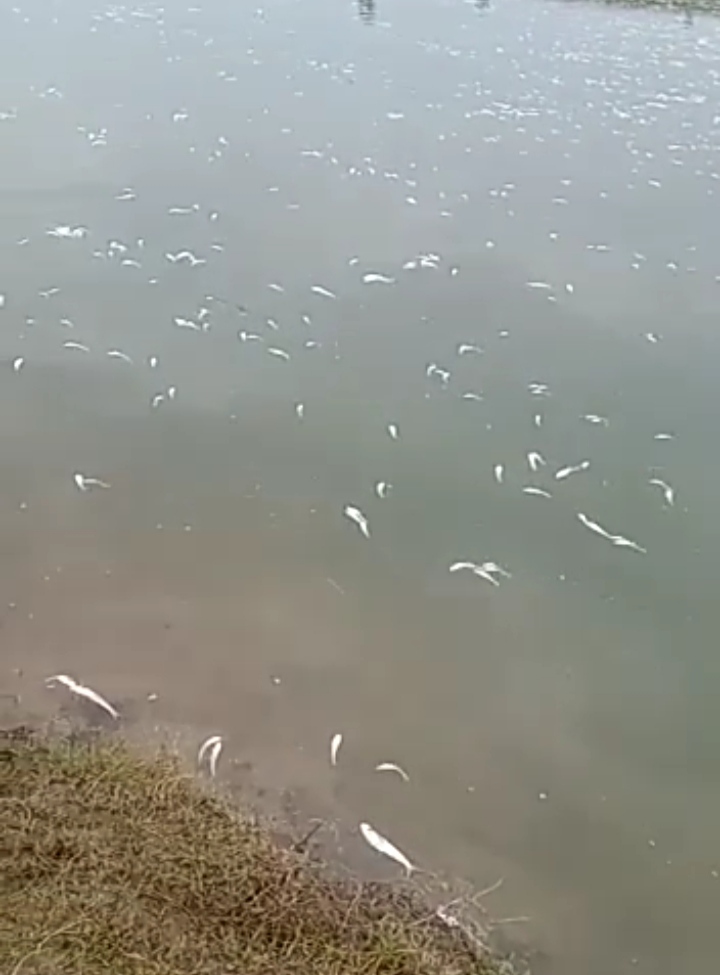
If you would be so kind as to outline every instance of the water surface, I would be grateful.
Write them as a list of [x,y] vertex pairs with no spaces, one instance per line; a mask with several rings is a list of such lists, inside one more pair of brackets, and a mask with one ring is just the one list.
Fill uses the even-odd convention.
[[[22,1],[1,11],[0,380],[3,681],[37,712],[57,705],[41,682],[50,672],[69,672],[155,722],[224,734],[226,764],[251,759],[264,782],[288,787],[338,821],[371,871],[392,876],[349,832],[366,818],[421,862],[484,886],[506,878],[488,906],[494,916],[529,916],[503,930],[532,948],[536,972],[705,974],[715,960],[720,903],[720,806],[717,516],[718,202],[720,171],[720,22],[702,13],[518,0],[492,5],[422,0],[352,4],[293,0],[257,6],[207,0],[192,5],[65,0],[41,7]],[[379,761],[400,761],[411,783],[372,772]],[[346,736],[337,769],[328,766],[328,741],[338,729]],[[368,517],[369,539],[342,513],[349,504]],[[495,562],[490,580],[453,564]],[[76,472],[111,485],[78,491]]]

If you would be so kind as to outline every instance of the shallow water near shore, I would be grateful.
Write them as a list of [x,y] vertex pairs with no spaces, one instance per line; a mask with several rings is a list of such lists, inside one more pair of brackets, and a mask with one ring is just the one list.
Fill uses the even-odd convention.
[[[3,446],[0,681],[30,714],[50,713],[63,698],[42,685],[49,673],[70,673],[117,702],[129,720],[226,737],[220,770],[249,760],[260,783],[297,792],[308,807],[350,826],[367,819],[421,863],[485,886],[505,877],[491,904],[494,917],[530,917],[507,930],[535,953],[535,971],[565,975],[706,973],[715,959],[720,902],[720,779],[718,697],[715,401],[720,287],[716,214],[720,184],[720,19],[698,12],[587,3],[324,2],[129,4],[60,0],[41,10],[22,0],[0,12],[0,214],[0,428]],[[411,780],[373,771],[384,760],[401,764]],[[329,738],[344,733],[337,768],[329,765]],[[369,851],[368,868],[392,875]],[[367,538],[346,507],[366,517]]]

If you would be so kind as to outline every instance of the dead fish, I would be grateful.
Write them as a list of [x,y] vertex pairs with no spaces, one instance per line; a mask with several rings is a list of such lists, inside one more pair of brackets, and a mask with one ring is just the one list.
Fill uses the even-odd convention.
[[133,362],[132,358],[128,355],[120,350],[115,349],[111,349],[106,353],[108,357],[122,360],[130,364],[134,363]]
[[392,486],[388,483],[383,481],[378,481],[375,486],[375,490],[378,498],[383,499],[387,498]]
[[24,357],[16,357],[12,362],[12,367],[14,372],[19,373],[23,367],[25,363]]
[[331,299],[336,299],[337,295],[330,290],[319,285],[313,285],[310,290],[317,295]]
[[388,284],[394,284],[396,279],[377,273],[370,272],[363,275],[363,282],[367,284],[377,283]]
[[669,484],[658,478],[651,478],[649,483],[658,487],[662,490],[666,502],[668,506],[674,506],[674,489]]
[[593,414],[587,414],[582,416],[582,420],[583,419],[590,423],[594,425],[602,425],[606,426],[610,423],[607,418],[599,415]]
[[482,354],[482,350],[479,346],[465,343],[460,343],[457,348],[457,352],[458,356],[462,356],[468,354]]
[[343,742],[343,737],[342,733],[337,733],[332,736],[330,744],[330,762],[332,766],[337,766],[337,758],[339,750]]
[[393,844],[388,840],[379,834],[369,823],[360,823],[359,827],[361,834],[367,843],[376,851],[402,865],[406,871],[408,876],[416,869],[406,856]]
[[344,515],[356,525],[365,538],[370,538],[369,522],[365,515],[356,506],[347,505],[344,509]]
[[551,290],[552,286],[548,282],[540,281],[529,281],[525,283],[527,287],[533,289]]
[[269,347],[267,350],[268,354],[286,361],[290,360],[290,355],[285,350],[275,347]]
[[674,439],[675,434],[665,433],[658,433],[653,436],[656,441],[668,441]]
[[210,774],[214,778],[216,774],[217,763],[221,751],[223,747],[223,741],[220,735],[214,735],[207,738],[201,745],[198,751],[197,759],[198,765],[201,765],[206,755],[208,756],[208,763]]
[[496,577],[511,578],[511,574],[495,562],[489,561],[478,565],[474,566],[472,570],[474,574],[488,582],[497,588],[501,584]]
[[538,451],[530,451],[527,455],[527,459],[530,469],[534,472],[536,472],[540,466],[546,466],[546,461]]
[[642,554],[647,554],[647,550],[635,542],[620,535],[609,533],[597,523],[593,521],[582,513],[578,513],[578,518],[588,529],[610,541],[614,546],[627,548]]
[[483,396],[475,392],[469,391],[462,394],[462,399],[467,400],[471,400],[479,402],[483,400]]
[[67,688],[71,693],[90,701],[105,711],[117,720],[120,716],[118,711],[104,698],[92,689],[77,682],[72,678],[67,675],[59,674],[47,678],[45,684],[50,687],[57,682]]
[[174,324],[179,328],[183,328],[188,329],[199,331],[201,330],[201,326],[195,322],[191,320],[181,317],[175,317],[173,320]]
[[73,473],[73,480],[78,490],[85,492],[89,490],[93,487],[96,487],[108,489],[111,485],[95,477],[88,477],[79,472]]
[[477,563],[466,561],[459,561],[454,563],[449,567],[449,571],[453,573],[467,569],[468,570],[473,570],[477,568]]
[[613,537],[612,541],[615,546],[627,548],[642,554],[647,554],[647,550],[635,542],[620,535],[617,535]]
[[90,351],[89,347],[83,344],[76,342],[71,341],[67,341],[63,343],[64,349],[80,351],[85,353],[89,353]]
[[259,334],[255,333],[248,332],[244,330],[240,330],[237,334],[240,341],[244,342],[251,341],[262,341],[262,338]]
[[387,427],[387,431],[392,440],[397,440],[399,437],[399,429],[397,425],[393,423],[389,423]]
[[587,459],[575,465],[570,465],[560,469],[554,475],[556,480],[562,480],[575,473],[581,472],[589,469],[590,463]]
[[204,259],[198,258],[195,254],[187,250],[183,250],[176,253],[166,253],[165,255],[166,259],[172,263],[188,262],[192,266],[204,265],[208,262]]
[[376,771],[391,771],[397,773],[405,782],[409,782],[409,775],[401,767],[394,763],[386,762],[378,764],[375,768]]
[[577,516],[581,523],[587,527],[591,531],[609,540],[613,540],[615,536],[608,532],[597,523],[593,521],[583,513],[578,513]]
[[504,476],[504,464],[497,464],[494,468],[494,477],[498,484],[502,484]]
[[534,486],[526,486],[522,488],[524,494],[535,496],[547,498],[551,498],[552,496],[550,492],[544,489]]
[[426,368],[426,376],[429,378],[434,375],[438,376],[443,384],[447,385],[451,375],[450,371],[441,368],[435,363],[431,363]]
[[156,393],[151,399],[151,407],[155,408],[159,407],[161,403],[165,400],[165,393]]
[[295,412],[298,419],[303,419],[304,415],[304,410],[305,408],[303,403],[297,403],[295,407]]
[[87,228],[81,226],[73,227],[64,225],[60,225],[45,232],[49,236],[66,239],[80,239],[86,236],[88,232]]

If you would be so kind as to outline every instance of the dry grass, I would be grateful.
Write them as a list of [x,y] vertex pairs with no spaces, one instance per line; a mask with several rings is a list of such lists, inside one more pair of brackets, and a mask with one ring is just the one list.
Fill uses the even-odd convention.
[[35,738],[22,731],[0,733],[0,971],[5,975],[295,975],[485,975],[498,971],[459,931],[447,928],[418,896],[403,888],[340,879],[302,853],[280,847],[265,828],[206,791],[167,755],[148,758],[119,743]]

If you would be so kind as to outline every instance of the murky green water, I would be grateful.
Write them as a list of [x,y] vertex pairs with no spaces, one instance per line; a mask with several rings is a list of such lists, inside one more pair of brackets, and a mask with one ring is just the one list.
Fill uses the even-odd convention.
[[[716,963],[720,896],[720,657],[718,653],[717,364],[720,353],[720,21],[699,13],[523,0],[486,5],[447,0],[365,2],[172,3],[20,2],[0,10],[0,348],[2,679],[33,710],[56,706],[42,679],[57,670],[75,675],[151,721],[223,733],[226,765],[249,758],[266,782],[285,785],[333,817],[370,868],[391,876],[350,830],[366,818],[422,863],[501,889],[486,903],[493,916],[530,916],[502,930],[532,948],[537,973],[708,973]],[[381,760],[401,763],[411,782],[372,771]],[[328,740],[338,730],[345,736],[337,768],[329,767]],[[348,505],[366,517],[369,539],[343,512]],[[76,473],[110,484],[77,489]]]

